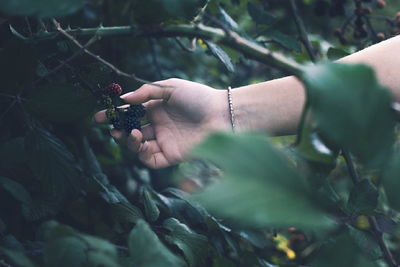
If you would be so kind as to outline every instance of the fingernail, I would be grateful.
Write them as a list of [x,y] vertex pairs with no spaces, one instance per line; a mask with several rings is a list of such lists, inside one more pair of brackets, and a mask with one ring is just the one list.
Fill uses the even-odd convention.
[[122,99],[124,99],[133,94],[133,92],[129,92],[129,93],[124,94],[119,97]]

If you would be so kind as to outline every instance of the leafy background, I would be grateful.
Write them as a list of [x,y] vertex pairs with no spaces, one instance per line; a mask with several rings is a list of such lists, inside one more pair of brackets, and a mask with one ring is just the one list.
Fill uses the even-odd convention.
[[[311,54],[298,30],[299,22],[294,19],[292,1],[220,0],[155,0],[147,1],[75,0],[41,1],[14,0],[0,2],[0,103],[0,266],[330,266],[396,266],[400,259],[399,244],[399,161],[396,114],[392,107],[392,96],[377,82],[371,69],[362,65],[308,64],[313,56],[319,60],[333,60],[399,33],[398,1],[370,1],[310,0],[296,1],[299,15],[305,26],[312,49]],[[149,81],[177,77],[196,81],[218,88],[235,87],[263,81],[294,73],[306,84],[308,100],[297,136],[278,137],[250,134],[214,134],[192,153],[200,159],[161,170],[147,170],[126,147],[117,145],[109,136],[110,125],[95,125],[90,118],[100,108],[99,93],[108,83],[117,82],[128,92],[141,86],[140,80],[122,75],[115,68]],[[158,30],[174,25],[189,26],[195,23],[236,32],[245,39],[299,64],[285,65],[258,57],[251,59],[252,51],[237,49],[232,43],[204,36],[202,31],[194,27],[190,38],[180,35],[165,37]],[[77,40],[95,54],[116,67],[111,68],[83,51],[69,39],[59,33],[52,22],[53,17]]]

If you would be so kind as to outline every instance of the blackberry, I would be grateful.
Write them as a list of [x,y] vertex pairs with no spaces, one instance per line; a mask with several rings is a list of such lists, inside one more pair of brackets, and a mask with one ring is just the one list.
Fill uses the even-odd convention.
[[123,124],[123,128],[128,135],[130,134],[133,129],[141,129],[141,124],[139,120],[135,117],[131,116],[126,116],[124,121]]
[[126,111],[127,116],[131,116],[135,118],[140,118],[144,116],[146,112],[144,106],[142,105],[130,105],[128,109]]
[[109,96],[117,96],[121,95],[122,91],[122,89],[120,85],[116,83],[112,83],[106,87],[106,91]]
[[108,110],[107,108],[106,115],[107,119],[111,121],[116,120],[117,118],[117,113],[115,109],[116,108],[109,108]]
[[113,118],[115,119],[111,119],[110,121],[114,128],[114,129],[119,130],[123,130],[124,126],[123,128],[123,124],[119,118]]

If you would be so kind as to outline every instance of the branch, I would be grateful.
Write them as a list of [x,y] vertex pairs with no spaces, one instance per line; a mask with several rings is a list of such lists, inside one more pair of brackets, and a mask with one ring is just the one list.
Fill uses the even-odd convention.
[[[237,33],[230,30],[228,36],[223,29],[215,28],[200,24],[194,25],[181,24],[177,25],[164,25],[156,27],[144,28],[138,28],[131,26],[103,27],[79,29],[68,29],[56,32],[43,32],[31,38],[24,38],[29,42],[39,42],[43,40],[54,39],[60,38],[60,33],[65,36],[69,36],[70,40],[77,40],[73,37],[88,36],[92,36],[96,33],[100,37],[122,36],[141,37],[153,37],[157,38],[182,36],[180,37],[198,38],[208,40],[222,44],[240,52],[247,57],[253,59],[281,70],[287,74],[291,74],[299,76],[301,73],[301,65],[285,57],[281,54],[274,52],[255,42],[242,37]],[[96,55],[91,55],[96,58]]]
[[300,17],[298,9],[295,0],[290,0],[290,3],[295,22],[296,22],[296,26],[300,35],[300,39],[303,44],[304,45],[311,60],[311,61],[316,62],[316,58],[314,50],[308,38],[307,32],[306,32],[304,23],[301,17]]
[[[87,54],[108,67],[118,75],[121,76],[132,79],[138,82],[145,83],[147,84],[152,82],[143,79],[136,76],[134,73],[130,74],[127,73],[122,71],[109,62],[100,57],[100,56],[93,53],[86,48],[81,44],[71,35],[65,30],[61,28],[60,23],[58,22],[54,19],[52,19],[53,23],[55,26],[58,32],[60,33],[77,45],[80,48]],[[94,32],[95,36],[98,33]]]
[[[380,247],[383,253],[385,259],[389,265],[389,266],[394,267],[398,267],[398,265],[387,245],[384,239],[382,230],[380,228],[374,216],[367,216],[372,229],[372,231],[377,240]],[[356,186],[361,180],[356,170],[350,154],[347,150],[343,150],[342,154],[345,160],[349,173],[354,184]]]

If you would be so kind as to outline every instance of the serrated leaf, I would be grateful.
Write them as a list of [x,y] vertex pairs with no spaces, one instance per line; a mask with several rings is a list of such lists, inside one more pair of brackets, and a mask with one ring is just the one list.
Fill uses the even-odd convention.
[[216,44],[212,42],[203,40],[204,41],[212,54],[213,55],[223,63],[227,70],[231,72],[235,72],[235,68],[228,54],[220,47]]
[[113,217],[116,221],[122,222],[135,223],[140,219],[143,219],[143,215],[139,208],[131,204],[127,203],[115,203],[117,204],[112,204],[111,208],[111,212]]
[[264,135],[248,134],[220,134],[213,134],[200,146],[194,152],[194,156],[204,158],[213,162],[223,169],[226,177],[212,186],[196,197],[207,208],[220,215],[251,226],[297,226],[305,228],[321,229],[331,226],[331,222],[327,215],[319,205],[319,201],[315,199],[309,190],[304,178],[290,166],[285,157],[271,146]]
[[57,122],[70,122],[84,119],[93,112],[96,104],[96,102],[93,96],[88,90],[68,84],[49,84],[47,85],[36,89],[28,104],[29,109],[37,115],[46,120]]
[[34,16],[42,18],[47,17],[57,17],[62,16],[73,13],[82,8],[84,4],[84,0],[56,0],[58,1],[50,0],[37,0],[33,2],[29,0],[14,0],[10,1],[0,1],[0,12],[9,15],[16,16]]
[[251,17],[256,24],[265,25],[269,25],[275,22],[276,20],[276,18],[271,14],[253,4],[254,3],[249,2],[247,6],[248,12]]
[[[9,260],[9,261],[15,265],[12,266],[19,267],[35,267],[34,263],[28,258],[25,254],[14,251],[0,247],[0,253],[5,255]],[[3,265],[6,266],[10,266],[8,265]]]
[[394,128],[395,122],[391,107],[392,98],[390,92],[378,84],[372,69],[364,65],[354,65],[332,63],[306,67],[302,78],[305,82],[313,116],[319,130],[331,141],[355,155],[363,163],[375,167],[385,162],[390,153],[394,140]]
[[58,199],[63,200],[68,196],[70,197],[78,193],[81,188],[83,178],[80,171],[77,167],[77,163],[72,155],[61,141],[55,136],[43,129],[37,128],[29,131],[25,139],[25,147],[29,158],[28,161],[30,168],[37,177],[42,181],[42,185],[48,188],[50,194]]
[[180,222],[174,218],[169,218],[163,222],[163,227],[167,228],[171,232],[165,236],[166,241],[177,246],[183,253],[186,259],[190,266],[204,266],[208,253],[208,240],[206,236],[201,235],[194,232],[186,225]]
[[185,265],[183,261],[167,249],[163,243],[159,239],[146,222],[142,220],[139,220],[136,225],[129,234],[128,243],[129,250],[132,261],[132,266],[155,267],[160,267],[169,266],[173,267],[178,266],[183,266]]
[[377,208],[378,202],[379,193],[376,187],[371,183],[369,179],[364,179],[357,184],[356,183],[350,193],[349,199],[347,204],[347,208],[352,212],[358,214],[364,214],[373,212]]
[[147,217],[149,221],[153,222],[157,220],[159,216],[160,212],[156,204],[149,190],[150,189],[144,188],[143,193],[143,199],[146,217]]
[[32,202],[32,199],[30,193],[20,184],[8,178],[0,176],[0,187],[4,188],[7,191],[17,200],[23,203],[28,204]]
[[218,9],[224,23],[224,24],[228,26],[228,28],[232,29],[233,30],[237,30],[239,26],[238,25],[233,19],[226,11],[226,10],[219,6]]

